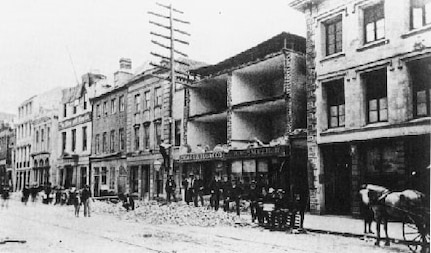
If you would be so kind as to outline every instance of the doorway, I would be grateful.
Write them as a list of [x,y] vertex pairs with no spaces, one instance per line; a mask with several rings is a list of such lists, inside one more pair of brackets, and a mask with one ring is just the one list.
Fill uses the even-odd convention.
[[344,215],[351,214],[352,193],[351,184],[351,166],[350,145],[340,144],[327,146],[322,148],[323,153],[324,171],[325,206],[326,212],[330,214]]

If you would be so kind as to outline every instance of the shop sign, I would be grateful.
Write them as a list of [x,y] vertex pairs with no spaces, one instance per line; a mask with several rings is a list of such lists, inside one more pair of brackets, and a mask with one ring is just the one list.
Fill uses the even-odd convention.
[[196,153],[191,153],[180,155],[180,161],[199,161],[217,159],[222,159],[225,157],[225,153],[220,151],[221,152],[214,152]]
[[279,156],[286,156],[286,146],[278,146],[276,147],[268,147],[254,148],[242,150],[230,150],[227,156],[230,158],[235,158],[254,157],[258,157]]
[[81,124],[91,121],[91,112],[89,112],[75,117],[71,119],[69,119],[59,122],[59,130],[63,130],[63,129],[75,126]]

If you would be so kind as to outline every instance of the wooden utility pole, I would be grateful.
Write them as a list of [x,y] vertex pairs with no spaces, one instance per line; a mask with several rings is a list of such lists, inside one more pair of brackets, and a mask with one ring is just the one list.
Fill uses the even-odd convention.
[[184,14],[183,12],[177,9],[173,8],[172,4],[168,5],[164,5],[156,2],[157,5],[166,9],[169,11],[169,15],[165,15],[153,12],[148,12],[148,14],[158,18],[164,19],[169,21],[169,25],[164,24],[150,20],[149,23],[155,26],[169,31],[169,35],[165,35],[151,31],[150,34],[159,38],[169,40],[170,44],[168,46],[155,40],[151,40],[152,43],[164,49],[169,49],[169,57],[157,53],[151,52],[152,55],[161,59],[161,61],[165,60],[169,60],[169,68],[156,63],[149,63],[153,66],[159,69],[171,72],[168,78],[159,75],[159,78],[170,81],[169,92],[169,117],[168,121],[170,125],[169,128],[169,144],[162,146],[161,144],[161,149],[164,149],[165,155],[168,153],[166,149],[170,149],[169,165],[164,164],[166,171],[173,171],[173,165],[172,148],[175,144],[175,121],[173,113],[173,99],[175,92],[177,74],[182,75],[187,75],[187,73],[176,69],[175,64],[190,66],[186,62],[176,59],[177,54],[187,58],[187,54],[175,49],[176,43],[179,43],[189,45],[187,41],[175,38],[177,33],[187,36],[190,36],[190,34],[180,29],[176,28],[177,23],[190,24],[190,22],[175,18],[174,17],[173,13]]

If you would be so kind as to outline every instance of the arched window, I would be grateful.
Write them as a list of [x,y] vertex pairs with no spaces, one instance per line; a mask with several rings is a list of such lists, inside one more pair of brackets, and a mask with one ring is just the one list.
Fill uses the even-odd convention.
[[49,166],[49,158],[46,158],[45,162],[45,166]]
[[42,159],[41,159],[39,163],[40,167],[43,167],[44,165],[44,163]]
[[34,162],[34,167],[38,167],[38,163],[36,159]]
[[36,131],[36,143],[40,142],[39,141],[39,133],[40,132]]

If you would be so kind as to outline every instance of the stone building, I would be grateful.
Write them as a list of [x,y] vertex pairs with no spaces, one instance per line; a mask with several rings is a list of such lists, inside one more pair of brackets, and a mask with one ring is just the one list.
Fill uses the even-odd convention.
[[7,186],[13,187],[13,179],[12,175],[14,163],[13,165],[13,151],[15,143],[15,135],[14,130],[10,124],[4,123],[0,123],[0,187]]
[[92,150],[90,160],[91,165],[92,187],[95,196],[124,193],[128,190],[128,178],[126,158],[127,148],[126,149],[127,137],[126,129],[127,125],[127,89],[126,82],[132,77],[131,70],[131,63],[130,59],[121,58],[120,61],[120,70],[114,73],[114,84],[112,88],[105,92],[90,99],[92,110],[92,142],[91,140]]
[[90,183],[90,163],[91,147],[92,125],[92,108],[89,99],[100,94],[101,90],[106,89],[106,78],[104,75],[95,73],[87,73],[82,76],[82,82],[74,87],[65,89],[62,92],[61,107],[58,122],[58,164],[58,184],[66,188],[73,186],[80,188]]
[[348,1],[334,0],[294,0],[289,2],[290,6],[305,13],[307,22],[307,60],[308,141],[309,170],[313,172],[311,195],[311,210],[316,213],[343,214],[359,214],[359,202],[358,191],[361,184],[372,183],[385,186],[393,190],[415,188],[429,193],[429,177],[414,177],[425,173],[430,163],[430,131],[431,43],[431,2],[418,0],[352,0]]
[[58,107],[54,110],[42,110],[34,117],[33,122],[32,150],[30,154],[33,165],[32,172],[34,176],[34,182],[40,185],[45,185],[49,183],[56,186],[58,183],[57,172],[58,144]]
[[32,172],[33,164],[31,157],[34,134],[33,122],[36,116],[43,110],[55,110],[58,108],[61,98],[61,88],[56,88],[46,92],[32,97],[23,102],[18,108],[18,118],[15,125],[16,137],[16,145],[14,151],[14,170],[13,174],[14,182],[14,190],[21,191],[24,185],[34,184],[35,174]]
[[[134,76],[127,85],[128,87],[127,137],[128,135],[127,149],[128,153],[127,158],[127,162],[129,169],[129,187],[131,193],[134,193],[143,198],[150,199],[164,193],[164,183],[168,174],[174,175],[179,186],[178,165],[177,161],[178,159],[182,136],[182,123],[184,103],[184,88],[180,82],[186,83],[188,78],[186,74],[188,69],[202,65],[204,64],[188,59],[179,59],[190,66],[176,66],[177,70],[184,74],[177,75],[176,80],[176,87],[171,87],[171,82],[167,80],[169,75],[169,63],[164,62],[160,63],[168,69],[149,68]],[[173,165],[163,166],[163,157],[160,153],[160,144],[163,143],[171,145],[171,149],[167,150]]]
[[179,158],[183,179],[191,173],[201,175],[206,187],[213,176],[240,180],[246,185],[262,176],[270,186],[290,190],[291,183],[295,180],[307,189],[306,159],[306,137],[305,133],[306,121],[305,62],[305,38],[287,33],[282,33],[256,46],[217,64],[196,69],[192,71],[197,80],[186,89],[185,98],[184,135],[183,140],[188,147]]

